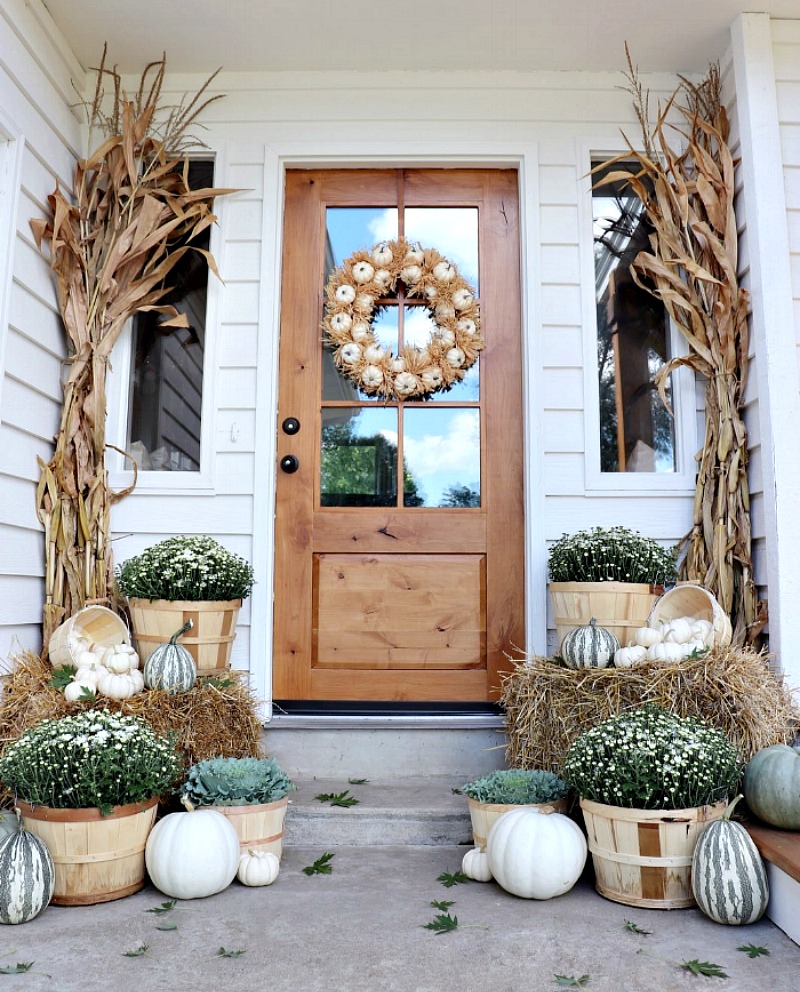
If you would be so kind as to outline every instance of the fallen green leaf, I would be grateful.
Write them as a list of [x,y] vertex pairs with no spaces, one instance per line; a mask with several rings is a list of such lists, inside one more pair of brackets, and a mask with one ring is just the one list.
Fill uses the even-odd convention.
[[48,686],[59,689],[63,689],[72,682],[75,671],[73,668],[67,665],[62,665],[53,669],[51,678]]
[[178,929],[178,923],[173,920],[164,920],[156,924],[156,929],[160,931],[173,931]]
[[349,793],[349,789],[339,793],[319,794],[313,798],[320,802],[328,802],[331,806],[350,807],[360,803],[360,801]]
[[587,973],[579,977],[554,974],[554,980],[555,984],[564,987],[583,987],[588,984],[590,976]]
[[9,965],[0,967],[0,974],[8,975],[24,973],[30,971],[35,962],[18,962],[14,965]]
[[148,945],[142,944],[136,949],[123,952],[123,956],[130,957],[137,957],[142,956],[146,953],[148,949]]
[[424,928],[434,931],[438,934],[451,932],[458,928],[459,925],[457,916],[452,916],[448,913],[439,913],[434,918],[434,920],[424,925]]
[[692,959],[694,960],[681,962],[679,966],[695,975],[710,977],[725,978],[729,977],[718,964],[707,962],[702,962],[696,959]]
[[217,956],[228,958],[234,958],[242,956],[246,951],[242,949],[236,950],[228,950],[221,946],[217,952]]
[[446,900],[431,900],[430,905],[435,908],[446,911],[455,904],[454,901]]
[[332,874],[332,866],[330,862],[334,856],[334,852],[326,852],[321,856],[311,865],[303,868],[302,870],[306,875],[311,876],[317,874]]
[[633,921],[629,920],[625,920],[623,926],[627,931],[641,935],[651,935],[652,931],[646,929],[641,927]]
[[157,907],[150,908],[144,911],[150,913],[161,914],[169,912],[175,908],[177,901],[173,899],[162,903]]
[[354,785],[359,785],[367,783],[369,780],[366,778],[349,778],[347,783]]
[[736,948],[738,951],[746,953],[749,958],[756,958],[763,955],[770,955],[770,950],[766,947],[756,945],[752,944],[743,945]]
[[458,871],[454,873],[442,873],[436,878],[446,887],[452,887],[457,884],[465,883],[469,881],[469,879],[467,875],[461,871]]

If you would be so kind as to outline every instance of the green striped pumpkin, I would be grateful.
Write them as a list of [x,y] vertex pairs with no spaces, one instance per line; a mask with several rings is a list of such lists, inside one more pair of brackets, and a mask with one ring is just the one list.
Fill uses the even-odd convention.
[[560,652],[567,666],[572,669],[593,668],[603,668],[607,666],[621,646],[615,635],[606,629],[597,625],[597,621],[593,617],[588,625],[578,627],[568,633],[562,640]]
[[694,851],[692,863],[692,891],[698,906],[704,914],[720,924],[733,925],[747,925],[760,919],[767,907],[769,891],[766,869],[758,850],[745,828],[729,819],[734,807],[742,797],[738,796],[729,806],[722,818],[710,823],[699,838]]
[[196,680],[197,672],[194,660],[189,652],[177,642],[178,637],[192,628],[193,622],[190,618],[170,639],[168,643],[160,645],[151,654],[144,665],[143,674],[145,686],[150,689],[161,689],[172,695],[187,691],[192,688]]
[[37,916],[50,903],[55,885],[55,869],[52,857],[44,842],[38,837],[22,828],[21,823],[17,830],[0,844],[0,923],[7,924],[25,923]]

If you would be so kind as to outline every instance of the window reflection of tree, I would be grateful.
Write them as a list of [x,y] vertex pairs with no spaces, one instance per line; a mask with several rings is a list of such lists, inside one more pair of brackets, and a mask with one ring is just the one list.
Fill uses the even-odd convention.
[[643,214],[640,201],[609,184],[594,201],[603,205],[595,224],[602,229],[595,237],[595,260],[598,342],[598,366],[600,401],[601,471],[651,471],[674,468],[674,447],[672,418],[658,394],[654,381],[655,374],[668,359],[668,327],[666,314],[662,304],[634,282],[630,267],[638,252],[649,247],[650,226]]

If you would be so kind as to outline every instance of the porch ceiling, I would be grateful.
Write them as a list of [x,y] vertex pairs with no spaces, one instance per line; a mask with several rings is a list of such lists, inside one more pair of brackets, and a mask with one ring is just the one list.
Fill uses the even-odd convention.
[[761,10],[776,18],[799,18],[798,0],[668,0],[657,5],[634,0],[432,0],[217,0],[51,0],[42,0],[83,67],[95,65],[104,41],[108,41],[110,58],[124,72],[136,72],[166,49],[171,72],[206,72],[221,65],[228,71],[431,69],[438,70],[618,70],[624,63],[623,43],[626,39],[641,70],[699,72],[726,50],[729,25],[739,12]]

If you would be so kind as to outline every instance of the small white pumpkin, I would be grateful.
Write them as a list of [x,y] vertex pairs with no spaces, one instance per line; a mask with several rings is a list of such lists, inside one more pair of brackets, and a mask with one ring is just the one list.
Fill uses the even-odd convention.
[[249,849],[244,853],[240,855],[237,875],[238,881],[247,886],[266,886],[271,884],[278,878],[280,866],[279,859],[274,853]]
[[145,684],[143,673],[139,668],[132,668],[128,674],[128,676],[134,684],[135,688],[134,694],[138,693],[144,690]]
[[330,326],[333,331],[338,332],[348,332],[352,326],[352,318],[348,313],[340,312],[334,314],[330,319]]
[[147,871],[154,886],[168,896],[179,899],[204,898],[226,889],[236,875],[239,866],[240,848],[238,833],[228,818],[218,811],[209,807],[168,814],[156,823],[148,837],[145,849],[145,860]]
[[65,686],[64,691],[64,696],[67,702],[74,702],[82,700],[86,692],[90,693],[93,697],[96,695],[97,688],[95,683],[87,681],[80,681],[76,679]]
[[349,342],[340,349],[340,357],[342,362],[347,365],[356,365],[362,358],[362,349],[360,345],[354,342]]
[[691,621],[685,618],[676,618],[669,622],[668,626],[664,631],[663,640],[667,642],[683,644],[692,639],[692,626]]
[[400,395],[409,395],[416,391],[418,387],[418,381],[415,375],[410,372],[406,371],[398,374],[395,379],[394,383],[395,391]]
[[392,249],[387,244],[382,244],[377,246],[372,253],[372,259],[378,267],[390,265],[393,259]]
[[412,248],[407,253],[403,262],[404,265],[414,264],[421,265],[424,259],[424,254],[420,249]]
[[392,279],[391,272],[385,268],[380,268],[375,272],[374,280],[379,286],[385,289],[391,284]]
[[460,288],[454,293],[452,298],[454,308],[457,310],[463,310],[470,306],[474,299],[472,292],[465,288]]
[[73,655],[75,662],[74,667],[75,669],[95,667],[102,664],[102,660],[103,648],[98,652],[86,649]]
[[380,363],[383,359],[385,355],[384,349],[377,344],[369,344],[364,351],[364,360],[369,363]]
[[384,377],[383,373],[377,365],[367,365],[361,373],[361,382],[366,389],[374,389],[379,387],[383,383]]
[[404,266],[400,273],[401,279],[408,285],[413,285],[419,280],[422,274],[422,270],[420,266],[416,264],[411,264]]
[[587,858],[587,843],[582,831],[572,819],[560,813],[543,814],[533,807],[523,807],[504,814],[495,821],[488,834],[486,849],[490,869],[494,878],[503,889],[524,898],[549,899],[566,893],[574,886],[581,874]]
[[460,368],[467,359],[463,350],[457,347],[449,349],[446,355],[446,360],[451,367],[456,368]]
[[443,378],[441,370],[437,367],[433,367],[427,371],[423,372],[421,376],[422,381],[428,389],[433,390],[437,389],[443,384]]
[[634,640],[636,645],[644,647],[646,649],[662,641],[662,635],[660,631],[648,626],[637,628],[634,632]]
[[618,668],[629,668],[646,660],[647,648],[639,644],[635,644],[628,647],[617,650],[614,655],[614,665]]
[[438,328],[438,335],[443,345],[447,346],[448,348],[454,345],[456,341],[456,336],[453,330],[449,328]]
[[375,269],[373,265],[366,261],[362,260],[354,263],[351,270],[354,281],[361,285],[365,284],[371,281],[374,277]]
[[491,881],[493,877],[486,852],[477,847],[467,851],[462,860],[462,870],[465,875],[472,880],[476,881],[485,882]]
[[112,651],[106,653],[104,663],[107,670],[116,674],[124,674],[129,672],[131,668],[131,655],[124,651]]
[[660,643],[654,644],[648,648],[646,657],[648,661],[657,661],[667,663],[675,663],[680,661],[684,658],[682,645],[672,642],[661,641]]
[[477,329],[474,320],[467,318],[461,318],[456,325],[457,330],[464,335],[470,337],[475,335]]
[[456,277],[456,271],[453,265],[446,260],[442,260],[435,265],[433,269],[433,276],[437,281],[444,282],[450,282]]
[[445,303],[441,303],[436,305],[434,312],[437,322],[444,322],[448,320],[452,320],[455,316],[455,309],[452,305]]
[[137,692],[137,682],[132,676],[130,672],[119,674],[108,671],[98,679],[97,686],[97,691],[110,698],[121,700],[129,698]]
[[357,296],[354,305],[355,309],[367,315],[371,314],[375,304],[375,299],[373,295],[362,293]]
[[704,641],[700,640],[695,640],[693,639],[683,645],[684,651],[687,658],[694,653],[707,653],[708,648]]
[[700,618],[692,620],[692,630],[693,638],[703,641],[706,646],[710,647],[714,646],[715,635],[712,622],[705,619]]
[[335,299],[339,302],[347,304],[351,303],[355,300],[356,292],[354,288],[350,285],[345,283],[337,287],[335,294]]
[[351,335],[354,341],[359,342],[365,342],[370,336],[370,325],[363,321],[358,321],[352,326]]
[[96,687],[97,682],[101,675],[107,671],[104,666],[98,664],[92,667],[82,667],[77,669],[73,676],[73,680]]

